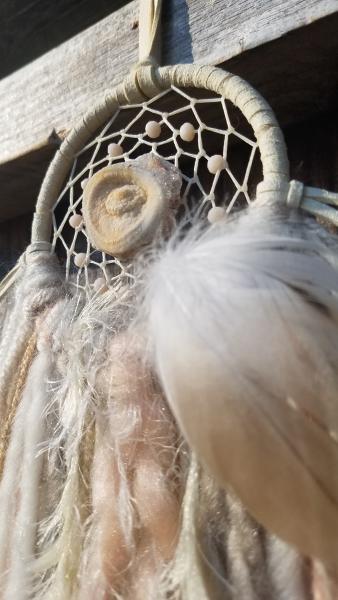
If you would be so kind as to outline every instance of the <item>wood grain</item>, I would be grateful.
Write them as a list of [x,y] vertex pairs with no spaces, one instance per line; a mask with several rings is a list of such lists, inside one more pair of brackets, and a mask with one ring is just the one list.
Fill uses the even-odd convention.
[[170,0],[165,2],[163,38],[164,42],[163,60],[165,64],[194,61],[206,64],[220,64],[252,48],[260,46],[289,32],[309,25],[319,19],[338,11],[338,0],[226,0]]
[[[218,64],[244,77],[254,85],[270,102],[282,124],[298,121],[330,108],[337,99],[338,81],[338,4],[336,0],[260,0],[254,3],[250,0],[169,0],[164,3],[163,63],[191,62]],[[74,124],[77,119],[100,99],[104,91],[122,80],[129,68],[137,59],[138,33],[136,25],[138,16],[138,2],[134,1],[0,82],[0,124],[1,134],[0,157],[0,220],[31,211],[45,171],[46,163],[52,158],[56,144]]]
[[25,65],[113,12],[129,1],[127,0],[80,0],[1,0],[0,5],[0,79]]
[[[120,82],[129,69],[137,60],[138,32],[133,26],[138,17],[138,2],[134,1],[0,82],[0,128],[1,132],[0,163],[21,155],[47,140],[54,129],[59,134],[69,129],[79,116],[85,112],[99,100],[105,90]],[[165,3],[163,33],[163,62],[167,64],[192,61],[210,64],[219,64],[250,49],[277,38],[295,29],[303,27],[338,10],[337,0],[269,0],[231,0],[227,2],[220,0],[171,0]]]

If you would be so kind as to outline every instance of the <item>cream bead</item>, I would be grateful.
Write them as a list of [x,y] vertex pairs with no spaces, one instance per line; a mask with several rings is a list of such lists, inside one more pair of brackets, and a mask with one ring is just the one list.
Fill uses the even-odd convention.
[[100,277],[96,279],[93,284],[93,288],[96,293],[102,293],[108,290],[107,282],[106,282],[105,278],[101,277]]
[[78,253],[74,258],[74,263],[78,268],[82,268],[88,264],[88,258],[86,254],[87,253]]
[[215,206],[210,209],[208,213],[207,218],[210,223],[210,224],[214,224],[224,220],[226,217],[226,211],[223,207],[219,207]]
[[122,146],[116,143],[112,143],[110,144],[109,144],[107,149],[108,153],[109,156],[114,158],[122,155],[123,154],[123,150]]
[[155,121],[148,121],[146,125],[145,130],[146,134],[151,138],[154,139],[159,137],[161,133],[161,124]]
[[219,171],[225,168],[225,160],[222,155],[214,155],[209,158],[207,165],[207,167],[210,173],[215,174]]
[[79,214],[76,213],[72,215],[69,220],[69,225],[75,229],[80,227],[82,225],[83,221],[83,217]]
[[184,141],[189,142],[193,141],[194,138],[196,134],[196,132],[194,127],[191,123],[187,122],[183,124],[182,124],[179,131],[181,139]]

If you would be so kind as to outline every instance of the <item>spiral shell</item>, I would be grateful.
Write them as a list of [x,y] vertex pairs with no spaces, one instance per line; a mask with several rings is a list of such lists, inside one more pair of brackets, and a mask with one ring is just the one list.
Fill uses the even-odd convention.
[[111,255],[123,257],[132,255],[141,247],[151,241],[157,232],[162,230],[167,222],[171,212],[179,203],[179,195],[182,182],[179,171],[170,163],[161,158],[148,154],[127,163],[121,163],[103,168],[91,177],[85,187],[83,201],[83,215],[86,229],[90,242],[94,247]]

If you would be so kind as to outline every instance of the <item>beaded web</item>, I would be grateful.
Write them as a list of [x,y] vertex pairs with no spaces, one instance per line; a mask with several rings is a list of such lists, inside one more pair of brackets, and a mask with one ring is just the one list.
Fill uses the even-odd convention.
[[[151,152],[173,163],[180,171],[182,176],[181,205],[177,218],[198,212],[201,219],[206,219],[211,207],[224,207],[226,214],[239,210],[250,203],[254,197],[256,185],[262,178],[262,170],[257,143],[251,127],[237,108],[221,96],[205,90],[183,90],[173,86],[170,89],[143,103],[120,107],[106,124],[88,144],[77,154],[66,182],[53,208],[53,229],[52,246],[64,264],[66,279],[89,293],[108,286],[118,290],[121,284],[134,281],[132,262],[122,261],[92,247],[88,238],[81,213],[83,190],[89,178],[100,169],[117,162],[129,161],[143,154]],[[156,138],[152,138],[145,132],[150,121],[160,124]],[[210,158],[222,160],[222,168],[210,173]],[[184,123],[193,134],[193,139],[186,141],[181,128]]]

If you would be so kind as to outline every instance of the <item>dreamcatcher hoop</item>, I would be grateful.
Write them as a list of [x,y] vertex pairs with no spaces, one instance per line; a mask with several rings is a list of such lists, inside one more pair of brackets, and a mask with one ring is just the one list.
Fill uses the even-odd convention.
[[105,96],[101,103],[87,113],[65,139],[56,154],[47,172],[39,194],[33,219],[31,242],[28,253],[42,250],[53,251],[56,244],[50,244],[53,221],[53,211],[57,203],[60,192],[75,159],[87,143],[108,120],[122,109],[144,104],[162,94],[169,92],[171,88],[205,90],[217,95],[232,104],[243,116],[256,138],[262,166],[262,181],[256,186],[255,201],[263,202],[267,199],[271,202],[287,203],[292,207],[301,207],[313,215],[321,217],[338,226],[337,210],[333,207],[338,206],[338,195],[323,190],[303,186],[302,182],[294,181],[290,182],[287,151],[283,135],[276,118],[269,104],[253,87],[240,77],[215,67],[190,65],[158,66],[160,20],[162,0],[140,0],[140,9],[139,62],[131,71],[128,77]]
[[[120,522],[127,522],[127,540],[132,538],[130,526],[136,516],[137,538],[142,524],[135,490],[146,488],[143,504],[147,509],[152,472],[142,471],[147,444],[151,449],[151,466],[156,452],[152,436],[159,441],[159,456],[173,450],[171,463],[176,487],[176,468],[183,438],[187,443],[185,452],[194,451],[225,487],[229,486],[260,522],[307,554],[331,559],[336,551],[337,514],[335,510],[338,487],[331,488],[330,458],[335,431],[326,429],[326,416],[336,416],[331,403],[337,388],[334,365],[338,329],[331,303],[337,291],[337,267],[329,246],[314,234],[318,229],[279,205],[300,206],[337,224],[338,195],[289,181],[289,166],[283,134],[268,103],[244,80],[215,67],[184,65],[161,67],[152,59],[157,40],[161,0],[140,0],[148,22],[139,63],[123,83],[114,88],[65,139],[48,170],[37,201],[30,246],[0,289],[0,298],[20,273],[21,280],[14,292],[14,302],[1,344],[4,359],[0,375],[0,393],[4,407],[6,435],[14,423],[9,446],[1,450],[11,457],[23,457],[21,470],[17,470],[17,460],[10,458],[5,480],[2,532],[10,542],[1,546],[0,561],[9,579],[4,583],[13,598],[23,589],[35,595],[35,581],[27,577],[33,572],[39,575],[40,597],[66,597],[61,591],[66,585],[68,598],[78,586],[83,564],[86,582],[90,571],[87,561],[93,551],[95,574],[102,546],[106,555],[105,536],[96,538],[96,532],[110,531],[112,512],[104,513],[101,494],[88,493],[108,483],[98,452],[109,448],[108,472],[123,470],[124,480],[121,497],[114,482],[114,499],[128,507]],[[87,149],[103,142],[102,132],[124,108],[146,105],[167,92],[192,89],[213,93],[236,108],[249,124],[258,143],[248,140],[260,153],[263,180],[257,185],[254,204],[259,205],[227,230],[227,225],[211,227],[201,235],[198,226],[187,239],[150,254],[150,261],[142,261],[137,289],[122,285],[97,303],[84,295],[73,297],[55,259],[51,233],[56,221],[54,211],[66,185],[83,188],[83,217],[86,228],[87,199],[95,181],[107,173],[99,160],[77,173],[71,166],[86,159]],[[185,546],[186,531],[194,533],[201,514],[196,511],[199,490],[206,486],[205,503],[209,505],[211,496],[193,459],[182,476],[184,497],[177,505],[177,522],[184,516],[175,560],[180,570],[184,560],[187,567],[177,583],[173,578],[175,595],[191,578],[190,565],[202,580],[192,583],[190,598],[200,597],[192,587],[205,585],[200,564],[200,541],[205,538],[196,531],[196,545]],[[44,467],[59,472],[61,496],[53,504],[39,483]],[[169,217],[176,208],[177,188],[158,184]],[[308,518],[313,525],[319,515],[330,540],[308,540]],[[42,542],[42,553],[32,532],[39,526],[39,488],[50,504],[38,533]],[[156,169],[173,173],[173,166],[150,153],[147,175],[150,179]],[[143,162],[127,160],[108,172],[142,171]],[[170,480],[168,465],[158,462],[155,481]],[[214,539],[216,530],[207,526],[220,511],[214,502],[211,512],[205,511],[207,530]],[[141,463],[124,458],[130,440],[133,457],[136,453],[141,442]],[[67,207],[62,223],[81,202],[81,195]],[[267,474],[273,480],[277,493],[265,493]],[[172,231],[164,217],[158,229],[166,237]],[[167,413],[167,402],[175,419],[173,440]],[[55,458],[43,462],[40,444]],[[210,564],[220,582],[225,578],[211,559]],[[305,510],[311,489],[315,499],[308,514]],[[86,496],[92,514],[81,517]],[[104,247],[89,240],[94,249],[105,254]],[[125,574],[132,563],[127,553],[126,567],[118,570]],[[163,400],[159,413],[147,410]],[[8,547],[12,561],[19,569],[9,570]],[[322,379],[322,365],[328,365],[328,376]],[[130,557],[139,548],[132,539]],[[135,247],[142,250],[154,237]],[[15,553],[25,536],[23,552]],[[143,472],[139,486],[133,476]],[[89,181],[80,180],[88,169]],[[163,498],[172,489],[164,487]],[[171,513],[164,503],[163,514]],[[160,510],[156,507],[156,528]],[[181,174],[175,165],[179,184]],[[163,432],[169,424],[168,437]]]
[[207,66],[180,65],[156,68],[153,64],[140,66],[121,84],[105,97],[102,103],[86,114],[80,122],[66,138],[57,152],[48,170],[37,201],[32,230],[32,245],[49,243],[52,226],[52,215],[53,207],[75,156],[100,127],[120,108],[146,101],[175,86],[179,88],[202,88],[218,94],[238,108],[250,125],[257,140],[263,171],[263,180],[257,188],[257,194],[261,200],[268,195],[270,199],[285,202],[289,186],[289,166],[284,138],[272,109],[262,96],[243,79],[220,69]]

